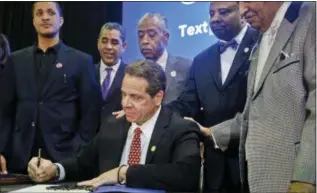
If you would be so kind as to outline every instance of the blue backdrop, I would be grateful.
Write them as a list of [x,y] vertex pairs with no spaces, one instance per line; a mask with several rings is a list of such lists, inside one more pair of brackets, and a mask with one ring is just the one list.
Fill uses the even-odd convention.
[[201,51],[215,43],[216,39],[209,27],[209,2],[123,2],[123,26],[125,26],[128,45],[126,52],[123,57],[124,61],[130,63],[137,59],[143,58],[139,49],[137,35],[137,24],[140,18],[147,12],[157,12],[167,17],[168,21],[168,26],[170,33],[170,38],[168,48],[169,53],[173,55],[180,56],[187,58],[192,59]]

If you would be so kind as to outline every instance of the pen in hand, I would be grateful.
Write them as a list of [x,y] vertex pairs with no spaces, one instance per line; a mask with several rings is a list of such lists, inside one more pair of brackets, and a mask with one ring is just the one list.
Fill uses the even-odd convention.
[[40,167],[41,155],[41,148],[39,148],[38,153],[38,158],[37,167],[39,168]]

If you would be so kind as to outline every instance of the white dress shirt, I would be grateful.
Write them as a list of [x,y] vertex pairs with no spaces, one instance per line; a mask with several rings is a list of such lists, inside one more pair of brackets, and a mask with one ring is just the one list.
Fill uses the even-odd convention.
[[161,106],[159,108],[155,114],[147,121],[142,125],[140,126],[135,123],[132,123],[129,129],[125,145],[122,154],[121,158],[120,165],[128,165],[128,162],[131,144],[134,136],[134,133],[135,129],[139,127],[142,131],[141,136],[141,155],[140,164],[145,164],[147,153],[149,146],[152,134],[159,114],[161,110]]
[[262,72],[263,69],[272,47],[275,40],[276,34],[281,24],[287,10],[291,3],[292,2],[284,2],[279,9],[276,14],[269,28],[266,32],[263,33],[262,39],[260,43],[259,50],[259,55],[255,80],[254,89],[256,89],[258,85],[259,80],[261,76]]
[[[122,154],[121,158],[120,165],[128,165],[129,154],[132,141],[134,134],[135,129],[138,127],[142,130],[141,137],[141,155],[140,164],[145,164],[147,153],[149,146],[152,134],[156,123],[160,112],[161,110],[161,105],[159,108],[151,118],[142,125],[140,126],[135,123],[132,123],[129,129],[125,145]],[[59,163],[55,163],[60,170],[60,175],[58,181],[61,181],[65,179],[65,175],[66,175],[64,167],[60,164]]]
[[[232,47],[228,47],[220,56],[221,70],[222,84],[224,84],[226,79],[228,75],[233,62],[236,54],[243,39],[246,33],[248,26],[249,25],[245,25],[235,38],[234,38],[238,44],[238,45],[237,49],[233,49]],[[227,41],[221,40],[218,41],[222,42],[226,42]]]
[[168,57],[168,54],[166,49],[164,49],[163,54],[161,56],[156,62],[158,64],[162,67],[164,71],[166,70],[166,66]]
[[106,68],[112,68],[110,79],[110,81],[109,88],[110,88],[113,82],[115,76],[117,72],[121,62],[120,58],[116,64],[112,66],[107,66],[101,59],[100,64],[100,69],[99,67],[100,75],[100,85],[102,85],[105,78],[106,78],[107,74]]

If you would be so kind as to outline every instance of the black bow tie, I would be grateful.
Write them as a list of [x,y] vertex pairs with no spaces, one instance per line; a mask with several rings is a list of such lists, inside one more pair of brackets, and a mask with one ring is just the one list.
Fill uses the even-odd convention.
[[232,47],[233,49],[237,49],[238,45],[237,41],[234,39],[230,40],[232,41],[226,42],[222,42],[220,41],[218,42],[220,54],[222,54],[228,47]]

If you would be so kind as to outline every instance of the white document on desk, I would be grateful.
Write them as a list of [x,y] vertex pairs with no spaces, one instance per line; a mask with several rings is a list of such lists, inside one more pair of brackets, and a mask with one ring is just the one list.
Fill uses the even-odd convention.
[[8,192],[11,193],[43,193],[73,193],[89,193],[89,191],[85,190],[73,189],[75,190],[50,190],[45,189],[50,186],[55,186],[51,184],[42,184],[40,185],[36,185],[21,189],[14,191]]

